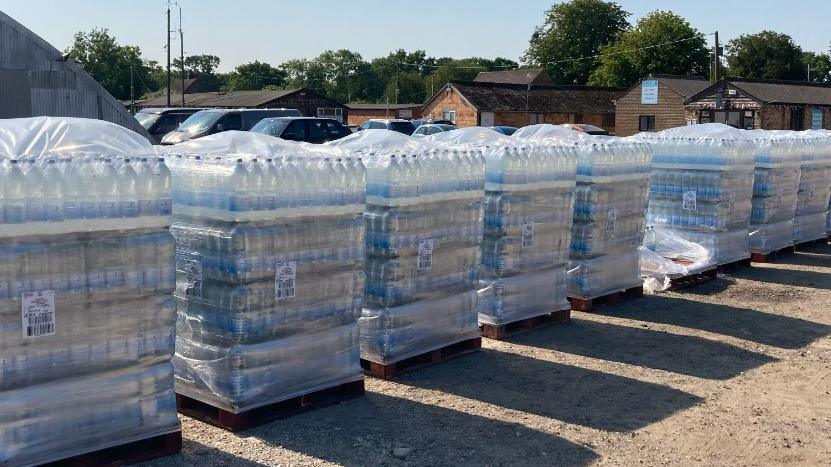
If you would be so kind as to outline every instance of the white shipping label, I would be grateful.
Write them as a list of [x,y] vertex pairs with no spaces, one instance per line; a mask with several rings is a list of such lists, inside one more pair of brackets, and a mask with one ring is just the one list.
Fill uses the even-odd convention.
[[521,247],[529,247],[533,246],[534,234],[534,226],[533,222],[526,222],[522,227]]
[[736,192],[732,191],[728,193],[728,207],[729,211],[733,211],[735,210],[736,198]]
[[296,261],[289,261],[285,262],[276,262],[275,289],[275,299],[280,300],[287,299],[295,297],[296,289],[296,279],[297,265]]
[[684,191],[682,197],[682,209],[687,210],[691,210],[695,211],[697,208],[697,191]]
[[187,288],[186,294],[197,297],[202,297],[203,270],[201,261],[195,260],[184,260],[184,267],[186,276]]
[[616,229],[617,209],[614,208],[609,210],[607,214],[606,231],[609,232],[614,232]]
[[55,335],[55,302],[53,290],[40,290],[42,291],[26,292],[21,295],[21,305],[23,337],[39,337]]
[[816,192],[816,182],[811,182],[808,187],[808,198],[812,200],[815,196]]
[[417,263],[417,270],[431,270],[433,262],[432,260],[434,247],[434,239],[426,239],[424,240],[419,240],[418,246]]

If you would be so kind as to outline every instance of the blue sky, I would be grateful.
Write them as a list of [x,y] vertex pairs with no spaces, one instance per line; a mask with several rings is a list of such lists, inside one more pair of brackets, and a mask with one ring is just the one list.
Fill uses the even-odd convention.
[[[398,48],[426,50],[430,56],[470,56],[519,58],[525,49],[533,28],[542,22],[544,12],[554,0],[447,0],[443,2],[384,0],[329,0],[307,1],[267,0],[178,0],[182,7],[186,54],[211,53],[221,57],[221,70],[228,71],[238,64],[256,59],[276,64],[291,58],[312,57],[327,49],[349,48],[369,59]],[[671,10],[683,16],[701,31],[707,33],[718,30],[723,41],[739,35],[769,29],[787,33],[805,50],[828,52],[831,32],[827,22],[831,16],[831,0],[663,0],[618,0],[624,9],[632,14],[631,23],[654,9]],[[162,62],[164,58],[164,0],[0,0],[0,9],[62,50],[70,44],[75,31],[105,26],[123,43],[139,45],[145,56]],[[172,50],[179,51],[176,42]]]

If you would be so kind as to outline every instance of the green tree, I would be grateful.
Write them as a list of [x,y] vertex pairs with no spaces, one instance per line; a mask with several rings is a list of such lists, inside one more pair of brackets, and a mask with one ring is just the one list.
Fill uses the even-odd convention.
[[522,59],[525,64],[546,69],[554,82],[562,84],[585,84],[599,63],[593,59],[565,61],[576,58],[593,56],[599,53],[601,47],[612,42],[622,32],[628,27],[627,17],[630,15],[616,3],[602,0],[573,0],[556,4],[547,11],[544,24],[535,28],[529,46]]
[[397,78],[395,77],[388,82],[382,98],[384,102],[388,96],[390,103],[396,102],[396,89],[398,92],[397,103],[423,103],[426,99],[425,79],[417,72],[404,72],[398,74]]
[[801,48],[794,43],[791,37],[785,34],[766,30],[759,33],[743,35],[728,42],[726,46],[727,64],[730,75],[739,77],[769,79],[806,80],[806,65],[803,61],[803,54]]
[[806,77],[810,76],[810,81],[825,83],[831,83],[831,55],[827,53],[804,52],[802,56],[802,60],[806,68]]
[[[220,63],[220,59],[218,56],[207,54],[185,56],[184,62],[186,77],[192,78],[208,76],[213,77]],[[175,57],[172,61],[172,68],[178,71],[181,69],[181,59]]]
[[229,75],[227,86],[227,90],[231,91],[246,90],[257,90],[264,89],[267,85],[271,88],[280,87],[285,84],[286,75],[284,71],[274,67],[269,64],[254,60],[256,61],[237,66],[233,72]]
[[500,57],[493,59],[488,59],[477,57],[470,57],[468,58],[459,59],[441,58],[436,60],[438,66],[425,81],[426,93],[429,97],[434,92],[440,90],[447,82],[454,81],[468,81],[473,80],[481,71],[500,71],[518,68],[519,64],[512,60]]
[[346,49],[341,49],[336,51],[328,50],[313,59],[295,59],[284,62],[281,66],[287,77],[287,85],[294,87],[307,87],[328,97],[341,102],[374,100],[381,92],[378,88],[377,78],[370,66],[359,54]]
[[691,75],[706,76],[709,68],[709,53],[704,35],[693,27],[683,18],[671,12],[665,11],[655,11],[639,20],[636,26],[622,33],[615,42],[602,48],[598,67],[592,72],[589,83],[595,85],[626,87],[633,85],[646,75],[658,73],[680,75]]
[[130,99],[131,72],[133,77],[133,88],[135,97],[139,97],[145,94],[159,89],[159,84],[154,77],[159,68],[156,62],[142,59],[140,47],[134,46],[120,45],[114,36],[110,35],[107,29],[95,28],[88,32],[79,32],[75,34],[73,44],[65,50],[70,59],[87,72],[117,99]]

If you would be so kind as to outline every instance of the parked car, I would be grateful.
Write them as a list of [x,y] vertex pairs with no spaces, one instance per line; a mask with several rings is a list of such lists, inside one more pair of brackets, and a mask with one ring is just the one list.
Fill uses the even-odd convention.
[[590,135],[609,135],[609,132],[599,127],[593,125],[585,124],[561,124],[560,126],[571,129],[576,131],[580,131],[586,133]]
[[357,128],[357,131],[362,131],[368,129],[386,129],[409,135],[411,135],[416,129],[411,121],[400,119],[369,119]]
[[293,109],[209,109],[196,112],[179,125],[179,127],[164,136],[160,144],[176,144],[181,142],[206,136],[212,134],[230,130],[248,131],[263,118],[290,116],[302,116],[299,110]]
[[192,115],[197,112],[205,109],[202,108],[147,108],[141,110],[134,115],[139,122],[150,134],[155,144],[159,144],[164,136],[168,133],[174,130],[183,122]]
[[336,120],[324,118],[304,117],[276,117],[272,118],[266,118],[257,123],[250,131],[269,135],[288,140],[315,143],[323,143],[339,139],[352,133],[348,128]]
[[447,131],[455,130],[457,128],[455,125],[441,124],[426,124],[418,127],[412,134],[413,137],[424,137],[430,135]]
[[506,126],[492,126],[488,128],[490,128],[504,135],[509,136],[513,135],[517,130],[517,128],[516,127]]

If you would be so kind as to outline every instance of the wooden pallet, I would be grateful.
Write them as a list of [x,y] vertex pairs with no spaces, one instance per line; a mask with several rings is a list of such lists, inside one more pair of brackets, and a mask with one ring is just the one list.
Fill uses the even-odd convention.
[[477,351],[481,348],[481,337],[476,337],[430,351],[396,362],[387,364],[383,364],[363,359],[360,360],[365,374],[374,377],[384,379],[390,379],[400,374],[436,364],[467,354]]
[[827,244],[831,241],[831,237],[822,237],[817,239],[816,239],[798,243],[793,246],[794,250],[799,250],[803,248],[808,248],[817,245],[823,245]]
[[754,263],[769,263],[783,256],[790,255],[795,252],[795,246],[789,246],[784,248],[767,253],[757,253],[751,252],[751,256],[750,260]]
[[85,467],[90,466],[113,466],[134,464],[179,453],[182,448],[182,434],[180,430],[175,432],[157,436],[75,456],[43,465],[48,466]]
[[717,266],[717,271],[719,274],[730,273],[734,272],[740,269],[750,266],[751,262],[750,257],[745,259],[739,260],[732,262],[723,264]]
[[557,324],[567,323],[570,321],[571,309],[566,309],[520,320],[501,325],[496,325],[485,323],[480,324],[479,328],[483,337],[499,340],[521,333],[533,330],[545,328]]
[[589,299],[573,297],[568,297],[571,304],[571,309],[577,311],[589,312],[594,310],[599,306],[618,302],[622,300],[643,297],[643,285],[638,286],[615,292],[602,296]]
[[233,413],[181,394],[176,395],[178,412],[204,422],[233,432],[240,431],[305,412],[336,404],[351,399],[365,395],[364,380],[359,380],[324,389],[239,413]]
[[692,286],[715,279],[717,278],[718,270],[715,266],[713,268],[686,276],[671,279],[669,290],[677,290]]

